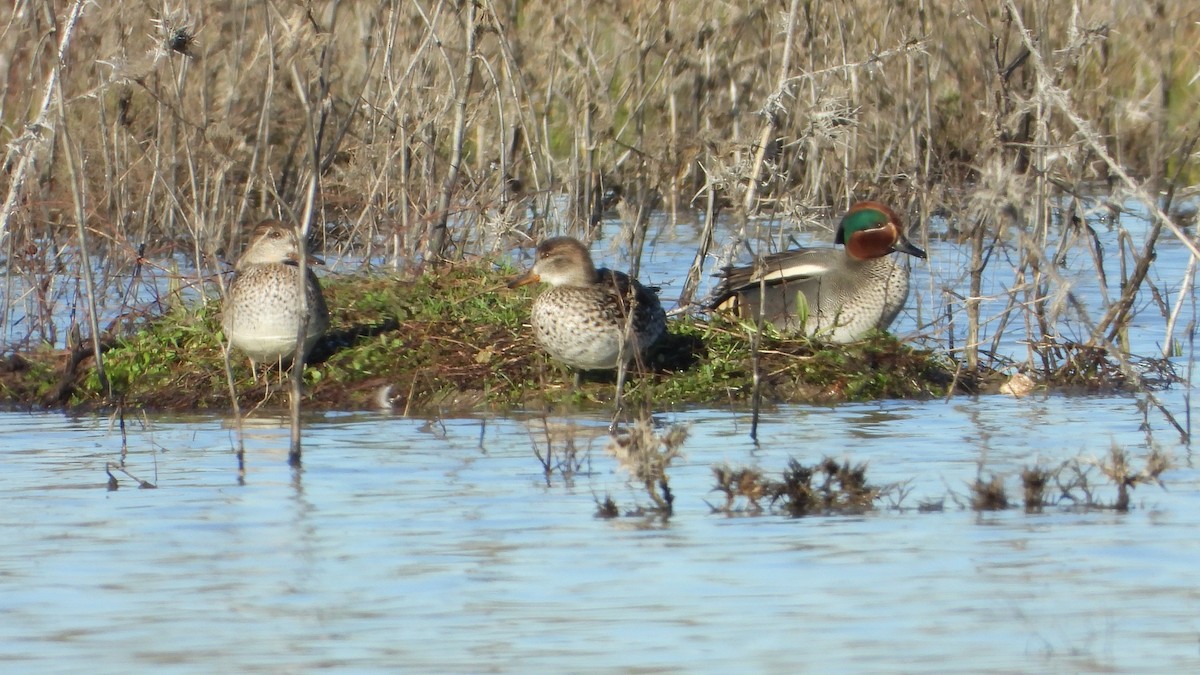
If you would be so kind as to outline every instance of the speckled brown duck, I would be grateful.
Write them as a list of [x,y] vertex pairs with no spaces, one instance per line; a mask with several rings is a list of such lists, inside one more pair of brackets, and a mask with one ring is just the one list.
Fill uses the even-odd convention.
[[[254,362],[288,362],[294,352],[303,317],[298,279],[300,248],[295,229],[276,221],[268,221],[256,226],[248,245],[235,266],[236,275],[230,285],[223,306],[222,323],[225,334],[231,345],[246,354]],[[309,313],[304,342],[304,351],[306,355],[329,328],[329,314],[317,277],[309,267],[304,284],[304,295]],[[309,258],[312,263],[320,263],[314,258]]]
[[[510,288],[540,281],[550,285],[533,302],[531,320],[537,342],[556,360],[580,370],[604,370],[617,368],[623,360],[627,363],[655,342],[665,331],[666,316],[656,293],[622,272],[595,267],[591,255],[582,243],[570,237],[556,237],[545,240],[538,246],[535,263],[530,271],[510,283]],[[631,332],[625,331],[632,313]]]

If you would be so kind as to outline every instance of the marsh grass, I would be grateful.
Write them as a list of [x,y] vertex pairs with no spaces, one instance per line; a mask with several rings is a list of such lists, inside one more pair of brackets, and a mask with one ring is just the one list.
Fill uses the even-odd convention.
[[[323,2],[285,5],[218,0],[194,8],[140,0],[107,6],[36,0],[0,7],[0,139],[5,145],[0,255],[4,271],[5,352],[91,345],[98,380],[84,390],[116,400],[136,382],[170,377],[112,348],[113,369],[100,370],[102,353],[137,322],[102,325],[97,316],[126,316],[130,289],[147,266],[210,299],[223,292],[223,262],[252,224],[268,216],[300,221],[313,185],[312,229],[319,249],[411,272],[494,253],[564,230],[589,237],[619,194],[624,237],[636,269],[650,210],[723,212],[741,237],[783,246],[788,234],[781,223],[830,218],[858,197],[891,202],[918,227],[914,240],[941,235],[959,242],[959,275],[930,281],[941,306],[917,307],[924,344],[944,348],[968,375],[1021,369],[1040,383],[1076,376],[1098,357],[1116,372],[1113,385],[1150,392],[1125,337],[1135,310],[1162,315],[1165,348],[1191,353],[1192,331],[1179,337],[1173,320],[1189,292],[1171,299],[1149,282],[1155,247],[1171,236],[1197,252],[1174,207],[1195,192],[1200,19],[1191,3],[1062,3],[1052,0],[885,3],[586,3]],[[354,402],[384,399],[408,407],[412,392],[429,392],[424,401],[491,400],[507,376],[482,380],[475,369],[514,363],[513,352],[469,350],[461,330],[438,342],[457,358],[443,372],[405,332],[345,319],[332,346],[378,339],[372,351],[332,352],[307,382],[341,381]],[[768,388],[789,389],[774,360],[797,356],[764,337],[750,376]],[[1099,306],[1085,307],[1073,296],[1065,261],[1092,271],[1105,290]],[[831,382],[821,386],[853,396],[887,395],[895,382]],[[1010,362],[998,343],[1014,325],[1025,333],[1026,355]],[[411,351],[412,376],[389,379],[384,360]],[[1134,237],[1115,216],[1132,211],[1148,214],[1150,230]],[[742,392],[741,371],[717,364],[709,377]],[[740,242],[722,241],[697,266],[724,264]],[[1117,228],[1120,250],[1101,251],[1095,228]],[[1147,392],[1142,401],[1166,415],[1185,438],[1191,430]],[[684,325],[679,332],[718,340],[723,333]],[[397,323],[429,315],[396,306]],[[208,376],[191,373],[175,383],[183,387]],[[191,342],[186,323],[172,340]],[[488,384],[454,390],[471,377]],[[202,389],[195,404],[216,407]]]

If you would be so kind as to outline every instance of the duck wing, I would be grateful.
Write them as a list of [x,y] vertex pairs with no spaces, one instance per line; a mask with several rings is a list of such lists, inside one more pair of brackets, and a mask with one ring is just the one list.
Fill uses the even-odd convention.
[[770,287],[786,284],[801,284],[821,277],[831,269],[831,256],[836,256],[837,250],[824,248],[805,248],[785,251],[765,256],[752,265],[737,267],[725,267],[717,275],[720,279],[706,304],[709,310],[719,308],[734,296],[749,291],[756,291],[762,286]]
[[648,287],[622,272],[601,267],[597,272],[598,281],[611,293],[620,298],[623,304],[628,298],[635,298],[638,308],[651,308],[660,306],[660,301],[658,295],[660,288],[654,286]]

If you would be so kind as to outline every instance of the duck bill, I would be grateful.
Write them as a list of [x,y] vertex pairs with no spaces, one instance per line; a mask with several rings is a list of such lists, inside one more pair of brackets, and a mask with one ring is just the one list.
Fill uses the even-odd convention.
[[894,251],[908,254],[918,258],[925,259],[927,256],[926,252],[913,244],[907,238],[902,236],[893,246]]
[[[307,265],[325,265],[325,261],[323,259],[311,254],[307,254],[305,258]],[[299,264],[299,257],[293,253],[287,256],[287,261],[293,264]]]
[[526,285],[539,282],[540,280],[540,276],[531,270],[513,279],[507,284],[509,289],[515,288]]

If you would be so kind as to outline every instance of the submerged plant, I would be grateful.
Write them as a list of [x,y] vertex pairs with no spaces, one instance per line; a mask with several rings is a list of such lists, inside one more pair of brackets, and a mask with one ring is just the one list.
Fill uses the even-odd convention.
[[[1114,444],[1104,460],[1079,457],[1064,462],[1056,468],[1050,469],[1039,465],[1023,469],[1020,475],[1024,508],[1027,513],[1041,513],[1048,506],[1066,503],[1077,508],[1128,511],[1131,503],[1131,490],[1141,484],[1152,483],[1162,486],[1161,475],[1171,467],[1170,457],[1156,447],[1147,455],[1143,468],[1135,470],[1127,452]],[[1008,509],[1008,500],[1003,480],[999,475],[993,475],[988,481],[978,478],[971,488],[971,508],[978,511]],[[1112,500],[1103,498],[1098,492],[1106,483],[1116,489],[1116,497]],[[1097,482],[1094,471],[1097,467],[1105,482]],[[1048,493],[1053,485],[1058,493],[1052,496]]]
[[529,421],[530,439],[534,455],[541,466],[547,485],[551,484],[554,476],[558,475],[569,486],[577,475],[591,459],[591,442],[605,433],[600,428],[580,426],[569,421],[563,422],[551,420],[546,414],[539,419]]
[[1130,504],[1130,491],[1138,485],[1145,483],[1154,483],[1162,487],[1161,474],[1171,467],[1167,456],[1157,448],[1151,450],[1143,469],[1135,470],[1131,467],[1127,452],[1114,444],[1111,448],[1108,459],[1100,464],[1101,471],[1116,487],[1118,492],[1116,500],[1111,506],[1115,510],[1123,512],[1128,511]]
[[674,495],[669,484],[668,469],[673,461],[682,456],[682,446],[689,434],[685,425],[673,425],[663,433],[658,433],[649,417],[642,417],[627,431],[612,435],[608,449],[616,458],[621,468],[628,472],[633,480],[643,486],[658,512],[669,515],[673,510]]
[[892,490],[872,486],[866,479],[866,463],[837,462],[829,457],[814,465],[806,465],[795,459],[791,459],[779,480],[770,479],[758,468],[733,468],[726,465],[713,466],[713,472],[716,483],[713,489],[726,495],[725,504],[713,508],[717,511],[728,513],[739,511],[758,513],[762,511],[761,500],[767,499],[772,509],[792,517],[822,514],[861,513],[874,509],[874,502]]
[[994,511],[1008,509],[1009,503],[1002,476],[992,475],[990,479],[986,481],[981,477],[976,479],[971,488],[971,508],[976,511]]
[[1023,499],[1024,507],[1027,513],[1041,512],[1046,504],[1045,490],[1052,477],[1051,472],[1040,466],[1023,468],[1021,475],[1021,480],[1023,488]]
[[786,514],[796,517],[819,513],[859,513],[872,510],[876,499],[880,497],[882,491],[866,481],[866,463],[852,464],[848,461],[840,463],[831,458],[826,458],[816,465],[806,466],[794,459],[791,460],[780,481],[771,485],[770,493],[773,505],[777,505]]
[[726,498],[725,503],[714,510],[730,513],[734,511],[739,499],[744,499],[746,503],[745,509],[753,513],[759,513],[764,509],[759,501],[770,495],[770,484],[761,470],[754,468],[732,468],[726,465],[719,465],[712,468],[716,484],[712,490],[724,493]]

